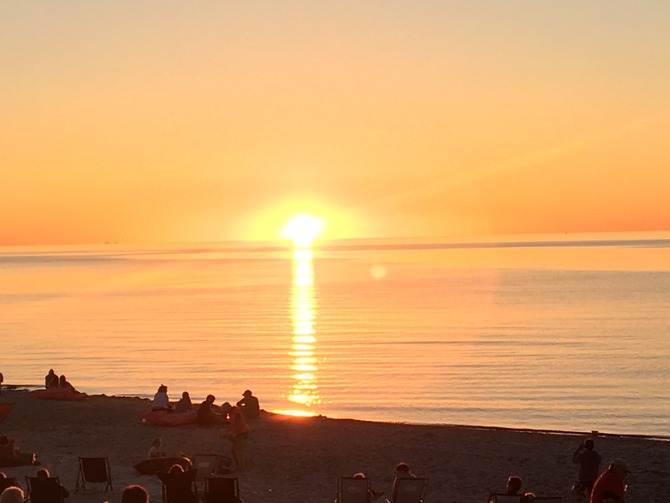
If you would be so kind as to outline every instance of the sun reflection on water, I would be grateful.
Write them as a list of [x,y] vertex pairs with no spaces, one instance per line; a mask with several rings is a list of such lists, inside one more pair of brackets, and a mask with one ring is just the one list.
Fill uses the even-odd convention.
[[[290,307],[293,330],[290,354],[292,360],[291,367],[293,384],[287,397],[289,401],[307,407],[312,407],[321,403],[317,383],[318,361],[315,354],[315,349],[317,340],[315,327],[316,311],[316,305],[314,293],[314,279],[311,249],[295,248],[293,258],[292,285],[291,305]],[[316,413],[305,411],[290,411],[291,415],[310,415]]]

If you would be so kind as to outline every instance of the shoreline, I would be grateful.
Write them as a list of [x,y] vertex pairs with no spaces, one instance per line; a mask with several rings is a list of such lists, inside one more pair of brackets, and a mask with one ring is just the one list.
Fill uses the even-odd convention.
[[[577,467],[571,460],[573,451],[585,436],[579,432],[559,432],[459,425],[428,425],[336,419],[321,416],[299,417],[263,412],[260,419],[250,422],[251,433],[246,450],[247,470],[238,474],[241,496],[246,503],[277,502],[324,503],[335,499],[338,476],[350,476],[359,471],[366,473],[375,489],[390,494],[393,466],[399,461],[407,461],[415,475],[429,478],[427,503],[484,502],[490,491],[503,489],[507,475],[518,474],[524,479],[523,489],[541,495],[564,495],[566,503],[587,503],[569,492],[576,479]],[[129,483],[138,483],[149,489],[152,503],[161,502],[161,484],[156,476],[140,475],[132,466],[146,457],[153,436],[162,436],[169,457],[183,451],[190,455],[213,452],[230,457],[230,444],[219,437],[218,430],[191,425],[164,427],[141,424],[141,415],[150,409],[150,400],[145,399],[91,394],[87,400],[67,402],[36,399],[29,391],[3,390],[0,402],[16,402],[13,410],[0,426],[0,433],[15,439],[24,452],[35,452],[43,466],[59,477],[72,494],[66,503],[119,503],[121,490]],[[670,442],[642,437],[606,434],[596,437],[596,447],[605,461],[615,457],[626,457],[633,470],[629,478],[628,503],[651,503],[670,500]],[[74,493],[79,456],[109,456],[114,489],[110,494],[97,489]],[[0,469],[24,482],[24,476],[35,474],[36,466]]]
[[[670,435],[664,434],[653,434],[633,433],[611,432],[593,431],[567,430],[551,428],[511,427],[495,425],[486,425],[455,423],[434,423],[403,421],[391,421],[373,420],[344,417],[329,416],[318,414],[303,416],[307,417],[317,417],[335,420],[350,420],[383,424],[387,423],[400,425],[460,427],[467,428],[500,431],[513,431],[543,434],[554,434],[583,436],[606,437],[636,438],[670,442]],[[28,392],[38,389],[43,389],[44,385],[32,384],[2,384],[2,390],[21,392]],[[90,397],[100,397],[126,399],[137,399],[151,401],[152,397],[148,395],[108,395],[103,393],[93,394],[86,394]],[[291,415],[265,409],[266,413],[280,416],[295,417]]]

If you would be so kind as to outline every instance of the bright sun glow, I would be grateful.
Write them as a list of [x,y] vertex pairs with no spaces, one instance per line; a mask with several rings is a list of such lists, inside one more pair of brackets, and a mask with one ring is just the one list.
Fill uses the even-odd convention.
[[299,214],[292,217],[288,223],[282,228],[282,237],[293,240],[295,248],[310,248],[314,239],[318,236],[324,225],[323,219],[309,215],[303,214]]

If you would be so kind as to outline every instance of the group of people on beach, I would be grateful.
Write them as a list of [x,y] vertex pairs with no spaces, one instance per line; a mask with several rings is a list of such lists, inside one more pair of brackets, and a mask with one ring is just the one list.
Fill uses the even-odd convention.
[[[215,405],[216,397],[210,393],[197,409],[198,424],[202,426],[210,426],[220,424],[226,424],[230,422],[230,416],[236,406],[246,419],[254,419],[260,416],[260,407],[258,398],[249,390],[245,390],[241,399],[233,406],[228,402],[224,402],[220,407]],[[176,405],[171,404],[168,394],[168,387],[162,383],[158,388],[153,398],[152,407],[152,411],[166,411],[172,413],[187,413],[195,410],[188,391],[184,391],[181,398]]]
[[[0,472],[0,483],[3,488],[0,494],[0,503],[25,503],[28,499],[25,493],[18,483],[14,478],[10,479],[4,472]],[[48,489],[42,486],[41,490],[36,485],[32,493],[33,499],[38,499],[42,501],[49,498]],[[47,468],[41,468],[35,473],[35,481],[42,481],[46,479],[53,479]],[[56,499],[62,501],[70,496],[69,491],[59,483],[59,484],[53,488],[61,492]],[[51,480],[46,481],[51,483]],[[2,482],[7,480],[7,483]]]
[[45,377],[45,389],[63,389],[74,392],[78,392],[75,388],[67,379],[65,375],[61,375],[59,376],[55,373],[54,369],[50,369]]
[[[579,465],[578,474],[578,480],[572,487],[572,492],[579,496],[589,496],[589,503],[625,503],[626,484],[624,480],[630,470],[625,459],[621,458],[615,458],[610,461],[605,471],[601,472],[601,456],[595,449],[595,442],[591,437],[581,442],[573,454],[572,461]],[[505,491],[499,494],[492,493],[489,499],[489,503],[499,503],[498,495],[509,496],[519,496],[519,503],[533,503],[535,499],[535,494],[531,492],[521,492],[523,481],[519,475],[510,475],[507,479]]]
[[260,412],[259,399],[249,390],[243,391],[243,397],[233,407],[229,402],[225,402],[220,407],[215,404],[216,397],[210,393],[196,409],[193,405],[189,393],[184,391],[180,400],[174,407],[170,402],[167,385],[161,384],[153,398],[152,411],[165,411],[169,413],[187,413],[196,411],[196,423],[202,427],[225,426],[225,429],[221,430],[220,436],[229,440],[231,445],[231,452],[233,460],[237,469],[244,470],[245,466],[244,459],[244,449],[251,430],[246,420],[259,418]]

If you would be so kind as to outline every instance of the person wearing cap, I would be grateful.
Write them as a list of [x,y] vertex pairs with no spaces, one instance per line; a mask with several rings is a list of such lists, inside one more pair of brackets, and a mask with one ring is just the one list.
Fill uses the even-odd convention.
[[254,396],[250,390],[245,390],[243,394],[243,398],[239,400],[236,404],[240,409],[243,413],[246,419],[254,419],[259,417],[260,409],[258,398]]
[[621,458],[616,458],[610,461],[608,468],[598,478],[594,484],[591,494],[590,503],[625,503],[625,488],[624,479],[630,470],[626,461]]

